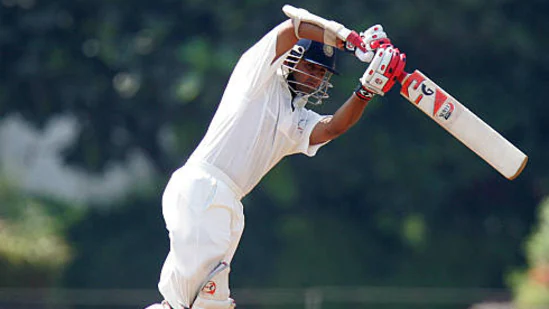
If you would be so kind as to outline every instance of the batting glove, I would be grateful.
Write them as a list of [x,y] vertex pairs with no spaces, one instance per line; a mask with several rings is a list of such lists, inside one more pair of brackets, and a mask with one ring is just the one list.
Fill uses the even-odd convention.
[[346,40],[345,49],[346,51],[354,53],[357,58],[363,62],[371,62],[374,56],[377,49],[383,45],[386,45],[391,43],[390,39],[388,39],[387,35],[384,31],[382,25],[377,24],[364,31],[359,34],[360,40],[358,40],[350,34],[349,38]]
[[406,60],[406,55],[391,45],[382,45],[377,51],[370,64],[363,75],[360,79],[359,89],[357,89],[357,96],[361,97],[359,91],[377,94],[382,96],[392,88],[397,80],[403,77]]

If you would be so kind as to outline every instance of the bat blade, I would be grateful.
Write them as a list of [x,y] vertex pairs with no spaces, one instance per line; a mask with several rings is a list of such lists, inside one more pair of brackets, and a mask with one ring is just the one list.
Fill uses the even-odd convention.
[[526,165],[528,159],[526,155],[457,100],[450,95],[418,70],[416,70],[402,81],[401,95],[432,119],[509,180],[515,179],[522,171]]

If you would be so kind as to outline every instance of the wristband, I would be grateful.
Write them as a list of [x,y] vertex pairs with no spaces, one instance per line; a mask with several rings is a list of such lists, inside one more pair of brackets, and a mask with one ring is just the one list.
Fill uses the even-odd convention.
[[355,90],[355,93],[359,99],[366,101],[370,101],[375,95],[376,94],[372,92],[363,87],[361,83],[359,83]]

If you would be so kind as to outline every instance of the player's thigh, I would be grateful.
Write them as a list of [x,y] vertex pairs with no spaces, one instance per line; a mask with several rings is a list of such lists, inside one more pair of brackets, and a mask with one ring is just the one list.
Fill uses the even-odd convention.
[[226,202],[219,198],[217,181],[209,176],[191,174],[174,181],[175,190],[171,191],[169,184],[163,200],[163,211],[170,237],[170,248],[175,257],[179,273],[185,277],[194,276],[198,273],[206,274],[222,260],[230,246],[231,240],[231,222],[232,210],[230,206],[231,201]]
[[184,275],[197,271],[201,271],[208,274],[218,263],[222,261],[230,247],[231,239],[231,231],[230,227],[231,219],[231,215],[230,210],[225,207],[218,205],[208,205],[205,210],[198,215],[194,216],[195,220],[189,224],[170,231],[170,243],[171,249],[175,255],[179,270]]

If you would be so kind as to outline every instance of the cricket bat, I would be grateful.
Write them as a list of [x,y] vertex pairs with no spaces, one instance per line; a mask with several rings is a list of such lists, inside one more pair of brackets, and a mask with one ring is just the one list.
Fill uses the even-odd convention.
[[401,80],[402,88],[400,94],[479,156],[505,177],[510,180],[515,179],[522,171],[526,165],[528,159],[526,155],[457,100],[446,92],[417,69],[413,73],[409,74]]

